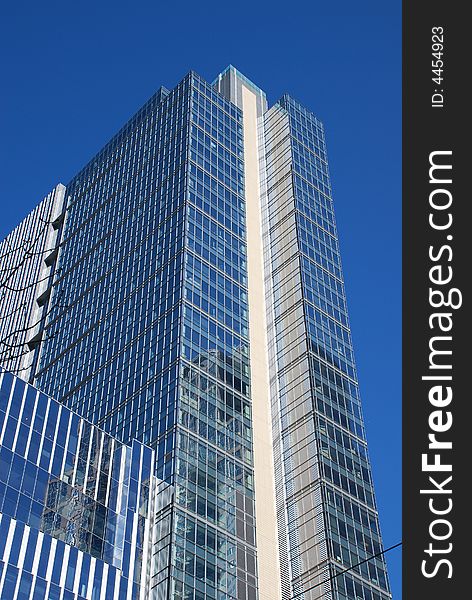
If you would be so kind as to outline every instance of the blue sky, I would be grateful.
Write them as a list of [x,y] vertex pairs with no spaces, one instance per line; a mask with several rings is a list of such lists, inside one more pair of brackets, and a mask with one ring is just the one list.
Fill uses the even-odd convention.
[[[267,92],[271,104],[286,91],[313,111],[325,124],[351,321],[372,464],[385,547],[401,540],[401,45],[401,5],[400,0],[344,2],[294,1],[282,4],[267,1],[211,2],[174,2],[128,1],[36,2],[19,0],[0,7],[0,50],[4,61],[1,78],[3,92],[0,101],[0,198],[1,202],[0,239],[5,236],[59,180],[65,184],[161,84],[172,88],[191,68],[210,81],[230,62]],[[401,552],[397,549],[387,555],[394,599],[401,598]]]

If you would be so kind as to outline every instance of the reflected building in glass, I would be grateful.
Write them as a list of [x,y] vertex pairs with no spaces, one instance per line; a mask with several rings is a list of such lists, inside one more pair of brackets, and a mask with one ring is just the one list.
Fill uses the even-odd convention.
[[[172,90],[161,88],[61,192],[54,215],[44,219],[49,241],[38,240],[36,249],[44,279],[19,259],[14,275],[33,289],[40,317],[19,341],[15,364],[5,353],[1,364],[28,379],[33,385],[125,448],[150,448],[155,455],[153,475],[172,489],[168,588],[162,598],[193,600],[387,600],[390,596],[384,559],[378,555],[382,547],[361,410],[330,185],[323,126],[315,116],[287,95],[269,108],[265,93],[230,65],[211,85],[192,71]],[[9,248],[21,259],[22,239],[17,227],[0,247],[1,264],[11,265]],[[16,310],[19,301],[5,295],[0,299],[4,315]],[[46,514],[40,524],[55,529],[55,517]],[[19,325],[14,321],[4,335],[10,335]]]

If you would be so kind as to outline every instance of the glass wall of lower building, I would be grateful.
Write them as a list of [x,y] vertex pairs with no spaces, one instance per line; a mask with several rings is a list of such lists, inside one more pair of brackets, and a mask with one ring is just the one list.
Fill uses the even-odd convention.
[[[121,600],[148,598],[149,589],[168,577],[168,558],[162,563],[165,553],[159,556],[160,569],[154,566],[152,574],[147,563],[153,555],[166,548],[165,513],[172,498],[172,488],[154,477],[154,451],[135,440],[130,447],[124,445],[22,380],[2,370],[0,377],[0,599],[17,600],[52,598],[99,600],[114,598]],[[151,583],[151,576],[159,579]]]

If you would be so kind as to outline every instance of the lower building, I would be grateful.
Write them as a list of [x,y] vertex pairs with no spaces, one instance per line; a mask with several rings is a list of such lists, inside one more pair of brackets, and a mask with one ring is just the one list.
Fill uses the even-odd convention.
[[170,505],[174,489],[153,475],[155,457],[152,449],[136,441],[126,446],[51,398],[8,372],[0,370],[0,600],[131,600],[167,598],[170,532]]

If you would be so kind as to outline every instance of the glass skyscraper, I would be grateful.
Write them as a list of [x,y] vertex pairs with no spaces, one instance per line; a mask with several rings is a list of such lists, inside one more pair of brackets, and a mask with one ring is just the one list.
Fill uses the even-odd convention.
[[230,65],[211,85],[192,71],[171,91],[161,88],[71,182],[48,197],[35,236],[26,233],[32,228],[25,220],[0,246],[3,271],[18,283],[17,290],[1,295],[2,314],[11,315],[0,339],[1,363],[74,413],[125,448],[148,447],[155,457],[153,475],[168,491],[170,553],[160,549],[160,564],[167,578],[157,598],[189,600],[386,600],[390,597],[365,439],[332,200],[323,126],[315,116],[288,95],[269,108],[265,93]]

